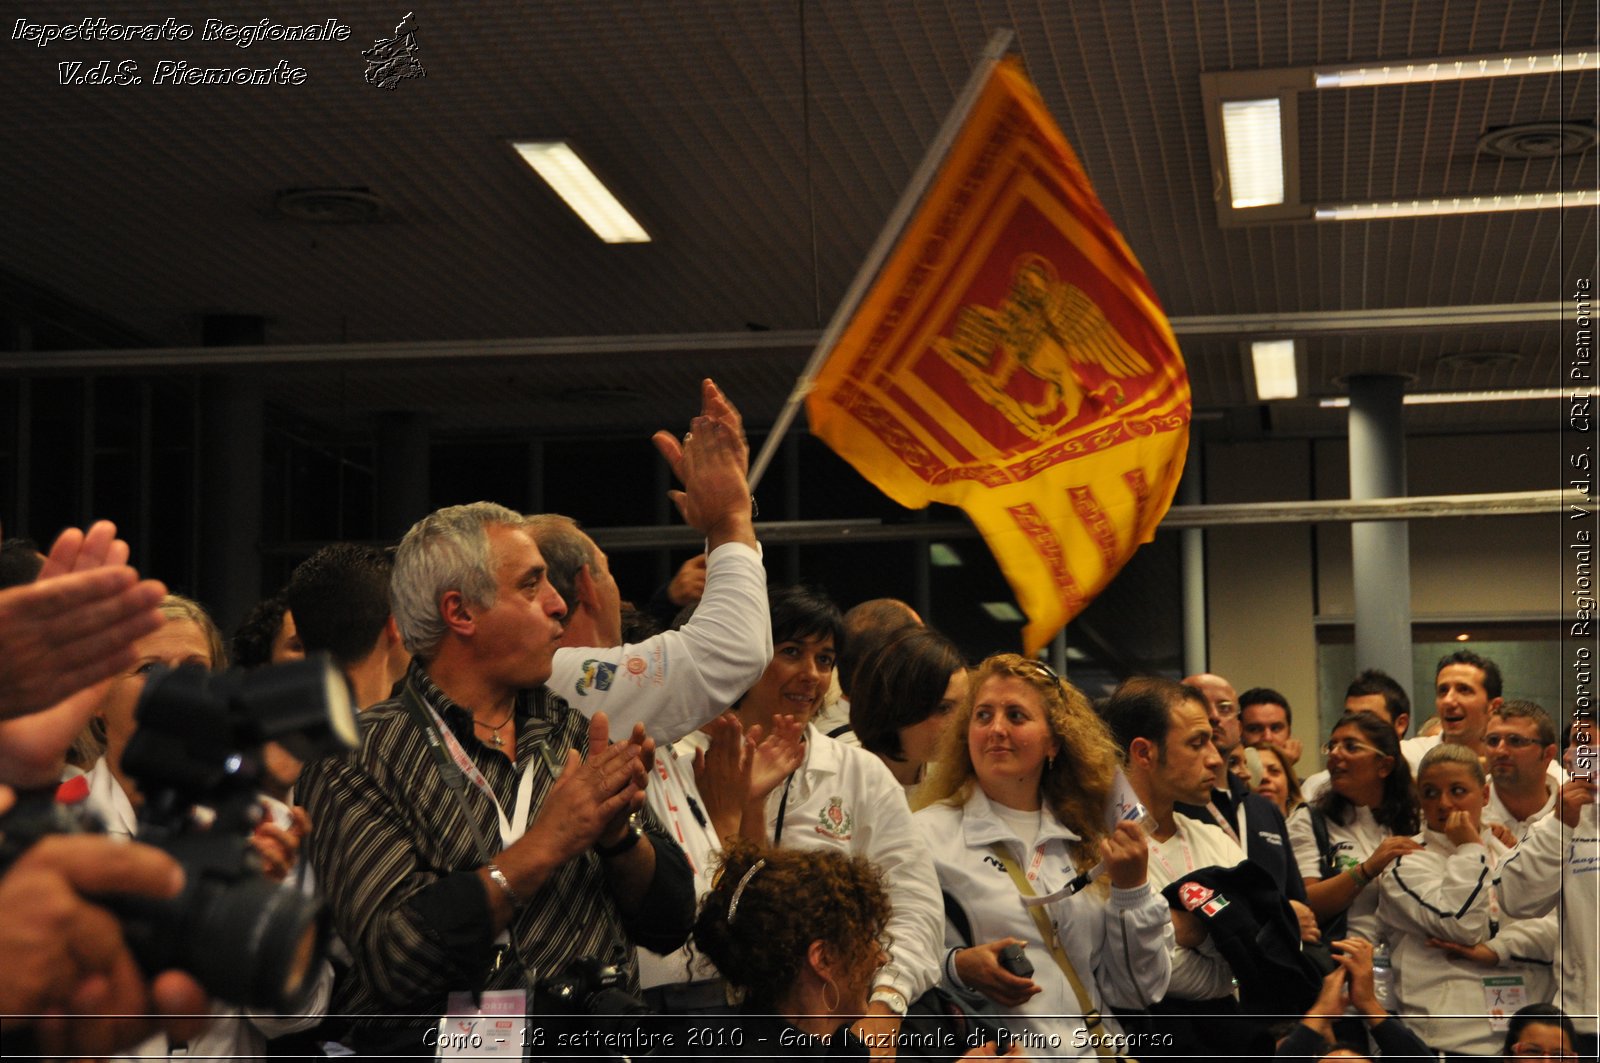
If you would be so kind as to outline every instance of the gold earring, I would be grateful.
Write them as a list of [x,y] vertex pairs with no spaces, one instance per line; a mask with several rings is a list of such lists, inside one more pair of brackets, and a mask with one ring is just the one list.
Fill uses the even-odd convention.
[[[823,994],[823,1002],[825,1011],[830,1014],[837,1013],[840,1005],[840,993],[837,987],[830,978],[825,983]],[[827,1001],[827,990],[833,990],[834,996],[834,1002],[830,1005]]]

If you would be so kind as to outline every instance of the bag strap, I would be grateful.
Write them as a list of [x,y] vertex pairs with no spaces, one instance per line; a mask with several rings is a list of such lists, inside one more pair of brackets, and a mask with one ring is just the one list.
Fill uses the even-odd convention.
[[[1093,997],[1086,989],[1061,945],[1043,905],[1025,905],[1039,931],[1040,935],[1058,966],[1066,977],[1078,1001],[1085,1020],[1087,1030],[1091,1032],[1104,1021],[1099,1009],[1093,1007]],[[1003,844],[996,842],[990,846],[991,851],[1009,874],[1019,893],[1026,898],[1037,895],[1019,866]],[[1095,1038],[1094,1043],[1098,1056],[1109,1059],[1126,1058],[1116,1056],[1104,1042],[1104,1038]],[[1128,1059],[1126,1063],[1138,1063]]]

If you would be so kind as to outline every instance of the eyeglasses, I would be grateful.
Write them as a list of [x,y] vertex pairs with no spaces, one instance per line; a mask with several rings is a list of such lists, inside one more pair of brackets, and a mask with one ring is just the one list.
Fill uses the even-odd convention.
[[1381,752],[1377,747],[1348,738],[1343,740],[1331,740],[1322,747],[1322,751],[1325,756],[1329,756],[1336,752],[1341,752],[1349,757],[1364,752]]
[[1484,737],[1484,745],[1489,748],[1497,748],[1504,743],[1509,749],[1518,750],[1540,744],[1538,739],[1517,735],[1505,735],[1491,734]]
[[1519,1042],[1512,1045],[1510,1049],[1511,1054],[1523,1057],[1535,1057],[1553,1059],[1573,1059],[1577,1058],[1575,1054],[1562,1052],[1558,1050],[1553,1051],[1543,1046],[1530,1043]]

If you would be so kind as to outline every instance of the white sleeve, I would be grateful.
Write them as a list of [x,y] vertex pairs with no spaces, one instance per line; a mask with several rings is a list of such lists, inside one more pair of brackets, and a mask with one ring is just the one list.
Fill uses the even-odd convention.
[[891,899],[892,913],[886,929],[890,940],[890,961],[875,974],[874,986],[892,986],[910,1003],[940,981],[945,921],[944,905],[932,855],[911,814],[900,785],[876,756],[856,749],[858,755],[871,763],[863,765],[867,781],[859,808],[871,809],[871,814],[860,819],[863,847],[857,850],[881,869]]
[[1096,982],[1106,1003],[1124,1008],[1143,1009],[1160,1001],[1166,995],[1172,972],[1173,928],[1168,905],[1162,895],[1148,883],[1132,889],[1112,888],[1106,909],[1100,964],[1095,971]]
[[1561,931],[1558,912],[1552,910],[1543,916],[1531,919],[1513,919],[1499,933],[1487,943],[1496,954],[1501,963],[1524,961],[1550,963],[1557,959]]
[[1322,870],[1322,855],[1318,850],[1309,807],[1302,805],[1291,816],[1288,822],[1289,840],[1299,873],[1303,879],[1320,879]]
[[1231,967],[1222,956],[1208,935],[1198,950],[1174,945],[1171,952],[1171,974],[1167,996],[1191,1000],[1210,1000],[1230,995],[1233,991],[1233,976]]
[[1557,815],[1551,814],[1533,824],[1526,835],[1499,868],[1501,902],[1504,912],[1514,917],[1539,917],[1554,910],[1560,895],[1566,854],[1562,836],[1563,825]]
[[1432,937],[1467,945],[1488,941],[1492,883],[1484,845],[1467,843],[1442,860],[1438,853],[1425,850],[1399,857],[1379,879],[1380,894],[1378,912],[1381,924],[1424,937]]
[[605,711],[613,735],[622,734],[640,722],[658,743],[676,742],[725,710],[756,683],[773,655],[765,573],[760,552],[741,543],[724,543],[708,556],[705,592],[690,621],[682,629],[662,633],[640,643],[611,648],[562,647],[556,651],[548,687],[586,717]]

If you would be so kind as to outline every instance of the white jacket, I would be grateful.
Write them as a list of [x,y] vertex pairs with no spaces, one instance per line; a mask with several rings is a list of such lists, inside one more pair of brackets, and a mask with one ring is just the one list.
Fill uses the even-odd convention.
[[638,644],[610,648],[562,647],[555,651],[551,677],[546,686],[587,717],[605,711],[613,738],[623,736],[640,722],[659,744],[677,741],[725,710],[759,680],[773,653],[765,573],[760,552],[741,543],[724,543],[708,555],[705,592],[690,621],[680,630],[663,632]]
[[[1016,1020],[1005,1025],[1014,1032],[1024,1028],[1049,1039],[1028,1042],[1048,1046],[1050,1055],[1095,1056],[1084,1035],[1083,1006],[1044,943],[1009,874],[990,853],[992,843],[1002,843],[1024,871],[1033,867],[1036,855],[1041,857],[1033,883],[1036,894],[1046,895],[1063,887],[1076,876],[1067,847],[1079,837],[1046,811],[1034,849],[1027,851],[978,786],[963,806],[940,803],[918,811],[913,817],[934,858],[941,887],[965,912],[976,945],[1009,936],[1029,941],[1027,952],[1041,992],[1019,1007],[1000,1011]],[[1103,1035],[1121,1032],[1107,1004],[1140,1009],[1160,1000],[1166,991],[1171,971],[1172,926],[1167,904],[1148,884],[1126,890],[1093,886],[1046,908],[1080,981],[1106,1019]]]
[[[1491,1028],[1485,995],[1485,978],[1521,977],[1525,1003],[1549,1002],[1554,989],[1551,966],[1558,930],[1554,918],[1514,919],[1500,909],[1496,888],[1496,868],[1507,851],[1491,834],[1483,842],[1456,846],[1443,834],[1428,829],[1416,837],[1426,848],[1397,858],[1379,880],[1378,920],[1390,948],[1398,1009],[1412,1028],[1434,1048],[1465,1054],[1492,1055],[1503,1041],[1503,1032]],[[1488,968],[1426,944],[1431,937],[1467,945],[1486,943],[1500,957],[1499,967]]]
[[894,908],[887,927],[891,960],[875,976],[874,986],[891,986],[911,1002],[939,981],[942,956],[943,907],[933,863],[921,833],[915,827],[901,786],[878,757],[858,747],[848,747],[822,734],[813,726],[807,730],[805,760],[786,786],[778,786],[766,804],[768,837],[773,837],[780,807],[784,816],[780,846],[798,849],[833,849],[868,858],[881,869]]
[[1500,869],[1504,910],[1512,916],[1556,915],[1561,929],[1557,1003],[1573,1020],[1580,1032],[1596,1034],[1596,1015],[1600,1010],[1600,877],[1600,836],[1594,803],[1584,808],[1576,828],[1568,828],[1555,814],[1533,823],[1524,839]]

